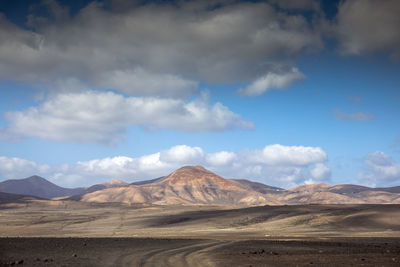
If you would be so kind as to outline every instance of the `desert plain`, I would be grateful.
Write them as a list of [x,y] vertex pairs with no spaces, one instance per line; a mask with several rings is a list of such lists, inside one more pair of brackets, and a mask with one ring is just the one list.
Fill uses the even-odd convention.
[[400,266],[400,205],[350,204],[331,205],[323,204],[242,207],[236,206],[206,205],[165,205],[88,202],[22,199],[18,201],[4,202],[0,205],[0,265],[6,266],[217,266]]

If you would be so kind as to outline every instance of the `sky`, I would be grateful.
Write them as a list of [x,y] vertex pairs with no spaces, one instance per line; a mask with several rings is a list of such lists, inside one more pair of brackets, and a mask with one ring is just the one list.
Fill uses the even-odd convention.
[[396,0],[358,0],[326,1],[306,0],[234,1],[228,0],[214,1],[31,0],[27,1],[0,1],[0,181],[39,175],[59,185],[68,187],[87,186],[115,179],[131,182],[161,177],[184,165],[201,165],[226,178],[247,179],[285,188],[312,183],[342,184],[349,183],[377,187],[400,186],[400,2]]

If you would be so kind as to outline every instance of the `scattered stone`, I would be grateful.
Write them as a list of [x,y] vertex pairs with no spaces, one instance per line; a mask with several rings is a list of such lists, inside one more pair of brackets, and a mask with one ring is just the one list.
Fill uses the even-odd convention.
[[76,255],[75,253],[71,256],[76,257],[77,257],[77,253]]

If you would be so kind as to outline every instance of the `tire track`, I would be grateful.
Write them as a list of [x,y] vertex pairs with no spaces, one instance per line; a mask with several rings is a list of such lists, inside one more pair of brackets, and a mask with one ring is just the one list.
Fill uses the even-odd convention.
[[117,266],[137,266],[150,267],[169,266],[173,267],[188,266],[192,267],[213,266],[217,266],[210,256],[213,250],[218,247],[227,245],[231,241],[203,240],[193,240],[193,243],[181,246],[179,244],[173,245],[168,248],[159,248],[146,251],[132,251],[123,253],[115,264]]

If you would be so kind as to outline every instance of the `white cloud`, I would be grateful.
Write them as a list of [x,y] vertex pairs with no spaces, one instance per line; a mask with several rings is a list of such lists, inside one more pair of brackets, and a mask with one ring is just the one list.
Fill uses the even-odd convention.
[[2,136],[31,136],[49,140],[64,142],[91,143],[118,143],[124,138],[124,132],[128,126],[135,125],[151,129],[161,128],[192,132],[221,131],[232,128],[252,128],[254,124],[242,120],[240,116],[234,113],[220,103],[209,105],[204,97],[187,103],[182,100],[167,98],[126,97],[112,92],[87,91],[75,93],[61,93],[51,97],[37,107],[33,107],[17,112],[9,112],[4,115],[9,124],[2,131]]
[[400,164],[394,161],[391,157],[380,151],[376,151],[368,154],[364,160],[365,167],[364,171],[358,174],[358,177],[360,181],[370,186],[378,186],[397,185],[400,181]]
[[262,163],[268,165],[281,165],[304,166],[309,165],[313,163],[319,162],[323,162],[327,160],[327,155],[323,149],[319,147],[293,146],[285,146],[277,144],[266,146],[261,152],[253,153],[250,158],[250,161]]
[[334,110],[334,114],[336,119],[340,120],[344,120],[363,121],[369,121],[374,119],[377,117],[373,114],[362,112],[348,113],[338,110]]
[[259,95],[269,90],[274,89],[283,89],[288,87],[295,81],[304,79],[306,77],[296,68],[291,68],[289,71],[281,73],[269,72],[266,75],[259,78],[246,87],[239,90],[240,93],[249,96],[254,96]]
[[331,175],[331,171],[330,168],[329,168],[322,163],[317,163],[310,171],[312,178],[318,181],[327,180],[329,179]]
[[335,26],[336,35],[339,40],[341,52],[348,54],[359,54],[378,51],[382,51],[387,52],[396,58],[400,58],[400,35],[398,34],[400,26],[400,3],[396,0],[348,0],[343,2],[339,5],[338,14],[336,18],[337,23]]
[[[3,161],[23,162],[23,164],[13,164],[11,168],[5,169],[6,163],[0,170],[0,177],[9,178],[11,173],[20,178],[38,173],[60,185],[67,186],[86,186],[114,179],[121,179],[130,182],[155,178],[166,175],[184,165],[202,165],[225,178],[240,178],[253,180],[277,186],[290,187],[302,184],[314,173],[314,177],[319,181],[329,178],[325,176],[329,171],[321,164],[327,160],[326,154],[321,148],[277,145],[266,146],[268,153],[274,153],[269,147],[279,147],[273,161],[255,161],[254,159],[262,155],[261,150],[251,150],[236,152],[223,151],[212,153],[206,153],[199,147],[180,145],[155,153],[135,158],[122,156],[84,161],[80,161],[73,165],[48,166],[44,167],[32,162],[26,162],[21,159],[11,159],[3,157]],[[310,173],[308,167],[316,166]],[[287,153],[295,155],[289,157]],[[319,167],[319,172],[314,169]]]
[[162,151],[160,154],[160,160],[170,163],[184,164],[188,163],[197,162],[201,163],[203,158],[204,158],[205,153],[203,151],[200,147],[192,147],[185,145],[178,145],[180,146],[175,146],[171,148],[168,150]]
[[0,15],[0,79],[17,80],[41,85],[46,84],[54,85],[54,81],[63,81],[70,78],[87,82],[90,87],[108,87],[138,96],[176,96],[180,94],[188,95],[196,89],[197,81],[216,82],[231,82],[256,79],[260,73],[268,73],[303,51],[320,48],[322,44],[320,33],[313,31],[313,26],[301,13],[292,14],[278,10],[266,3],[255,3],[221,2],[215,5],[206,1],[183,1],[173,4],[118,4],[112,0],[112,8],[106,8],[97,2],[93,2],[69,18],[65,9],[50,1],[49,7],[54,15],[53,19],[44,18],[34,14],[29,14],[29,23],[35,30],[28,30],[17,26],[8,21],[5,16]]
[[236,153],[232,152],[224,151],[220,151],[222,152],[211,153],[213,154],[208,154],[206,160],[209,165],[213,166],[217,165],[217,166],[221,165],[225,165],[229,164],[236,159],[237,159]]
[[23,178],[37,174],[37,175],[48,173],[50,170],[50,166],[46,165],[41,165],[34,162],[23,159],[12,157],[11,158],[7,157],[0,156],[0,175],[4,180],[4,178],[9,179],[18,179]]

